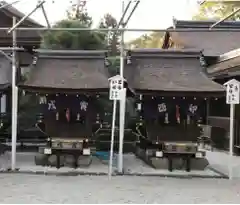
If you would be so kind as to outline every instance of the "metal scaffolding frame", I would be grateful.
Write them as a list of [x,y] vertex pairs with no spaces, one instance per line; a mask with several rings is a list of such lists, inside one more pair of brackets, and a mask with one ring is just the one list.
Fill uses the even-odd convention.
[[[11,159],[11,167],[13,171],[16,169],[16,150],[17,132],[17,122],[18,104],[18,89],[16,85],[16,50],[14,49],[17,45],[17,33],[15,29],[14,29],[12,33],[12,49],[13,47],[12,54],[12,124],[11,131],[12,139],[11,148],[12,152]],[[13,17],[13,27],[15,26],[17,22],[16,17]]]
[[[123,173],[123,148],[124,140],[125,120],[125,116],[126,96],[126,92],[124,91],[123,97],[121,101],[120,99],[119,114],[120,112],[119,119],[119,143],[118,162],[118,171],[119,173]],[[123,0],[122,2],[122,16],[117,26],[117,29],[119,29],[121,25],[124,29],[126,26],[140,2],[139,0],[138,0],[134,2],[135,4],[131,11],[126,20],[124,20],[126,16],[126,14],[132,2],[133,1],[129,1],[125,9],[124,2]],[[124,31],[121,32],[120,51],[120,70],[119,72],[121,77],[124,78],[124,49]]]
[[237,9],[222,19],[215,23],[211,26],[210,27],[211,30],[212,28],[218,25],[224,21],[228,19],[240,11],[240,8]]
[[[91,31],[108,32],[112,31],[117,32],[121,32],[120,55],[121,62],[120,65],[120,75],[123,76],[124,70],[124,32],[187,32],[239,32],[239,29],[213,28],[215,26],[228,18],[234,14],[231,14],[224,18],[220,21],[214,24],[209,28],[203,29],[199,28],[195,29],[146,29],[126,28],[126,26],[140,2],[140,0],[134,2],[136,3],[130,14],[124,23],[124,18],[128,9],[129,9],[131,3],[133,3],[133,0],[129,0],[129,2],[124,10],[124,0],[123,0],[123,11],[122,16],[117,27],[109,29],[101,28],[55,28],[50,25],[44,6],[45,0],[40,0],[34,9],[17,22],[15,17],[13,17],[13,24],[11,28],[7,27],[0,28],[0,30],[4,31],[8,31],[8,34],[12,33],[12,59],[3,50],[9,50],[9,48],[4,49],[0,49],[2,54],[6,56],[12,63],[12,158],[11,169],[14,170],[16,169],[16,151],[17,125],[18,89],[16,85],[16,51],[23,49],[17,47],[17,31],[80,31]],[[25,21],[28,17],[38,10],[40,7],[48,26],[39,28],[22,27],[18,27],[21,23]],[[121,172],[123,171],[122,158],[122,154],[124,134],[125,106],[126,96],[120,103],[120,138],[118,166],[118,171]],[[14,4],[20,2],[20,0],[1,6],[0,9]],[[234,12],[235,13],[239,11],[239,9]]]
[[[124,34],[125,28],[137,7],[140,2],[139,0],[133,2],[136,3],[126,21],[124,23],[124,19],[128,10],[130,6],[133,1],[129,0],[128,4],[126,8],[124,8],[124,0],[123,1],[123,13],[121,18],[118,24],[117,28],[109,29],[96,29],[86,28],[88,29],[80,28],[76,29],[62,28],[51,28],[47,15],[43,5],[47,1],[43,0],[39,1],[34,9],[23,17],[17,22],[15,17],[13,17],[13,24],[11,28],[0,28],[0,30],[4,30],[8,31],[8,34],[12,33],[12,60],[4,51],[4,49],[1,50],[1,52],[6,58],[12,62],[12,158],[11,169],[14,170],[16,169],[16,150],[17,128],[17,115],[18,109],[17,111],[18,103],[18,89],[16,85],[16,50],[20,49],[22,48],[17,48],[17,31],[20,30],[30,31],[31,30],[45,31],[56,30],[60,31],[65,30],[74,31],[72,30],[79,31],[105,31],[109,32],[110,31],[121,32],[120,55],[121,60],[120,71],[120,75],[123,76],[124,64]],[[35,12],[39,9],[41,8],[45,19],[47,23],[48,27],[34,28],[18,28],[22,23]],[[126,95],[120,103],[120,113],[122,113],[120,116],[120,131],[121,141],[119,146],[119,150],[118,167],[119,172],[122,172],[123,168],[122,166],[123,156],[122,154],[123,150],[124,128],[125,115],[125,111]],[[11,3],[1,6],[6,7],[18,2],[18,1]],[[122,25],[122,29],[118,28]]]
[[22,0],[18,0],[13,2],[5,4],[4,3],[1,7],[0,5],[0,9],[2,9],[13,5],[20,2]]
[[[112,31],[127,32],[184,32],[182,33],[187,32],[239,32],[240,29],[236,28],[216,28],[212,29],[206,28],[189,28],[175,29],[171,28],[167,29],[158,29],[154,28],[150,29],[146,29],[128,28],[58,28],[54,27],[50,28],[44,27],[35,27],[37,28],[31,27],[17,27],[19,28],[14,28],[18,31],[63,31],[91,31],[108,32]],[[12,29],[13,28],[5,27],[1,27],[0,30],[7,31]]]

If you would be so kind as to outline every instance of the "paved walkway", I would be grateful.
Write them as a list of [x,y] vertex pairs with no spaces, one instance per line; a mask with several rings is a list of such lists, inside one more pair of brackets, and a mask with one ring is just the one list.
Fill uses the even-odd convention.
[[114,177],[110,182],[106,176],[97,176],[93,177],[87,176],[63,177],[36,175],[14,174],[0,174],[0,179],[1,183],[0,190],[0,203],[61,203],[74,203],[78,204],[83,203],[155,203],[190,203],[194,204],[203,203],[239,203],[240,199],[240,181],[238,180],[231,181],[224,179],[178,179],[170,178],[148,177]]
[[[222,173],[228,176],[229,171],[228,170],[229,156],[228,152],[215,151],[211,152],[209,151],[205,154],[207,154],[207,158],[209,162],[210,166]],[[240,156],[233,156],[232,164],[233,166],[233,177],[235,178],[239,178],[240,180]]]

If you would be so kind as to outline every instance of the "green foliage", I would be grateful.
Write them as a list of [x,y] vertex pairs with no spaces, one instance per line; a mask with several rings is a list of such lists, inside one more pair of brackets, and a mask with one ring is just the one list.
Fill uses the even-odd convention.
[[109,67],[108,65],[108,70],[110,74],[110,76],[114,76],[118,74],[119,74],[120,64],[120,57],[118,56],[111,56],[113,57],[109,57],[108,59],[110,63]]
[[128,43],[128,47],[132,48],[162,48],[163,39],[164,33],[160,32],[162,33],[157,32],[153,32],[153,33],[146,35],[148,34],[145,34],[134,40]]
[[[105,36],[105,42],[108,48],[108,49],[112,55],[116,55],[119,45],[120,38],[120,34],[119,32],[109,31]],[[105,14],[103,19],[101,19],[100,23],[99,28],[109,28],[109,29],[117,27],[118,24],[116,19],[110,14],[106,13],[108,14]]]
[[[92,31],[49,31],[44,34],[42,39],[42,43],[41,47],[47,49],[78,49],[87,50],[104,49],[106,48],[105,39],[106,34],[98,32]],[[79,6],[73,7],[67,12],[67,18],[60,21],[55,24],[54,27],[59,28],[90,28],[93,22],[87,11],[80,10]]]
[[[236,10],[240,6],[238,2],[218,2],[208,1],[203,4],[200,7],[196,15],[194,17],[193,15],[193,20],[208,20],[210,19],[215,20],[219,20],[223,18],[231,13]],[[240,18],[240,14],[239,12],[237,13],[228,19],[229,20],[239,20]]]
[[67,12],[67,16],[69,20],[77,20],[81,23],[80,24],[87,26],[85,27],[91,27],[93,22],[92,17],[90,17],[88,13],[85,11],[81,11],[79,7],[72,7],[70,11],[69,9]]
[[[52,49],[79,49],[88,50],[97,49],[101,49],[105,48],[104,41],[104,35],[97,32],[87,31],[48,31],[50,32],[46,32],[43,36],[41,48]],[[55,24],[54,27],[59,28],[57,27],[74,28],[86,28],[88,27],[80,22],[81,21],[75,20],[70,20],[66,19],[68,20],[63,20]]]

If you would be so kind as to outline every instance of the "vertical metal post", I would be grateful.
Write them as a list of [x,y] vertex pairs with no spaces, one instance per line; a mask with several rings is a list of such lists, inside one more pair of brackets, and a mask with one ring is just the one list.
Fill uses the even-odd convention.
[[[126,97],[126,93],[124,89],[124,92],[120,101],[120,107],[119,105],[120,110],[119,115],[119,144],[118,163],[118,172],[121,173],[123,172],[123,150],[124,136],[125,118],[125,111]],[[121,32],[120,52],[120,76],[123,77],[124,77],[124,38],[124,31]],[[124,0],[122,2],[122,9],[123,15],[125,11],[124,4]],[[122,26],[124,29],[124,22],[122,22]]]
[[[124,31],[121,32],[120,47],[120,76],[123,77],[124,71]],[[122,12],[124,15],[125,9],[124,4],[124,0],[122,2]],[[124,25],[124,19],[122,23],[122,28],[126,27]]]
[[232,177],[233,173],[232,175],[233,169],[232,164],[233,150],[233,146],[234,130],[234,116],[235,108],[235,104],[230,104],[230,135],[229,150],[229,179],[232,180],[233,176]]
[[206,104],[206,114],[207,118],[206,119],[206,123],[209,127],[209,122],[210,108],[210,100],[208,97]]
[[[16,148],[17,130],[17,107],[18,95],[18,91],[16,85],[16,53],[15,49],[17,45],[16,44],[16,29],[14,29],[12,33],[12,131],[11,136],[12,140],[11,147],[12,151],[11,164],[11,169],[14,170],[16,169]],[[13,17],[13,28],[16,24],[16,17]]]
[[6,94],[2,94],[1,96],[0,94],[1,100],[0,105],[1,109],[1,113],[6,113],[6,107],[7,99]]
[[112,173],[113,158],[114,144],[114,136],[115,128],[116,112],[116,108],[117,100],[114,100],[113,103],[113,112],[112,123],[111,138],[110,156],[109,163],[109,170],[108,174],[110,180],[111,179]]

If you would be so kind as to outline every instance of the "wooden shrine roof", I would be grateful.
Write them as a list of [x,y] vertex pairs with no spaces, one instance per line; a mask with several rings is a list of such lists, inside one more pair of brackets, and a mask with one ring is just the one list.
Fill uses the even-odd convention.
[[12,74],[11,76],[12,69],[11,64],[11,63],[4,55],[0,54],[0,90],[4,90],[10,87],[11,85],[12,80],[11,79]]
[[[5,7],[0,10],[5,13],[7,15],[12,18],[12,16],[14,16],[20,19],[21,18],[25,16],[25,14],[20,11],[13,6],[11,5],[9,5]],[[23,24],[26,24],[30,26],[34,26],[41,27],[43,26],[38,22],[29,17],[24,21],[25,23]],[[2,6],[8,4],[8,2],[4,1],[0,1],[0,6]]]
[[128,65],[125,70],[125,76],[131,86],[138,91],[151,92],[155,91],[162,92],[197,92],[206,94],[223,92],[223,87],[215,82],[208,78],[200,65],[199,58],[201,52],[194,50],[182,50],[146,49],[139,49],[135,50],[132,50],[131,53],[132,64]]
[[218,57],[217,63],[216,63],[212,65],[207,68],[208,75],[211,77],[220,78],[225,77],[240,76],[240,49],[237,49],[223,54]]
[[26,89],[55,89],[62,90],[60,89],[77,90],[92,90],[107,89],[109,86],[108,80],[109,76],[108,75],[107,68],[105,68],[105,51],[77,51],[43,50],[38,50],[36,64],[31,66],[31,70],[29,74],[28,78],[25,82],[18,85]]
[[[231,31],[201,32],[166,32],[164,41],[163,48],[167,48],[171,47],[171,40],[173,43],[172,47],[182,48],[203,50],[203,54],[206,56],[218,56],[231,50],[236,49],[240,47],[240,22],[236,21],[227,21],[219,24],[214,29],[220,28],[239,29],[239,31]],[[175,20],[173,28],[180,29],[188,28],[201,29],[207,29],[216,22],[214,21],[187,21]]]
[[[38,47],[40,44],[41,39],[41,35],[40,32],[36,31],[17,31],[17,45],[20,46],[34,46]],[[26,15],[14,7],[10,5],[6,7],[5,7],[0,10],[0,19],[1,19],[0,23],[0,27],[12,27],[12,17],[14,16],[16,17],[18,22],[22,17]],[[7,46],[11,46],[12,44],[12,34],[8,34],[6,30],[0,30],[0,46],[2,47]],[[31,18],[29,17],[18,27],[42,27],[44,26],[40,24]],[[0,1],[0,6],[7,4],[8,3],[4,1]]]

